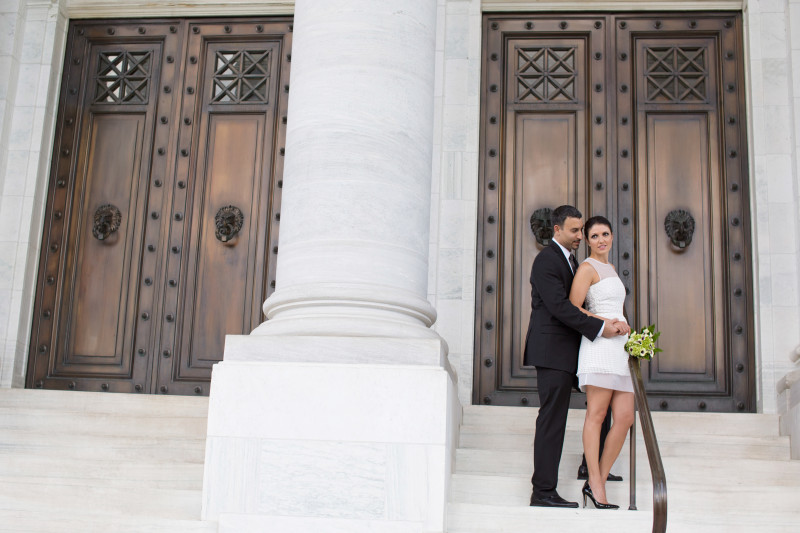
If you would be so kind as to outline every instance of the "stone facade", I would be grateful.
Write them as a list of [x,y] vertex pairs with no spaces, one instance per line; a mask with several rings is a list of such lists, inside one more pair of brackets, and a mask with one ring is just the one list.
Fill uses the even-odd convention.
[[[776,383],[797,365],[789,358],[800,343],[800,123],[800,2],[793,0],[761,0],[692,2],[608,2],[493,0],[438,0],[435,58],[434,115],[430,242],[427,296],[438,316],[434,329],[448,342],[450,364],[457,374],[459,399],[465,404],[471,401],[473,352],[474,296],[480,90],[481,17],[483,11],[617,10],[722,9],[740,10],[744,12],[752,219],[755,284],[756,355],[758,410],[767,413],[780,412]],[[67,24],[71,17],[236,15],[293,13],[292,1],[184,2],[160,2],[139,0],[0,0],[0,387],[20,386],[24,383],[35,278],[61,68]]]
[[35,280],[41,236],[43,210],[46,193],[62,59],[67,28],[67,19],[58,2],[43,1],[3,0],[0,4],[0,195],[0,321],[0,387],[23,386]]

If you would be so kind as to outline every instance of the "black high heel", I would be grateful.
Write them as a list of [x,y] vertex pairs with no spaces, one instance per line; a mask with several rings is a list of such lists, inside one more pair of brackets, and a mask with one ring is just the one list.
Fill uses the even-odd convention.
[[591,488],[589,485],[588,481],[586,481],[582,489],[583,499],[583,507],[586,508],[586,501],[587,497],[592,501],[596,509],[619,509],[619,506],[614,504],[605,504],[597,501],[593,495]]

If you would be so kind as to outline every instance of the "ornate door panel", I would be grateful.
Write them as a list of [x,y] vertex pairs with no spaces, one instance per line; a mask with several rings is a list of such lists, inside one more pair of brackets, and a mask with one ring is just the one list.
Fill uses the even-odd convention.
[[[90,113],[85,116],[90,158],[79,162],[80,180],[72,190],[75,195],[68,234],[74,237],[74,246],[65,249],[64,286],[76,297],[61,300],[53,318],[60,325],[52,347],[56,372],[69,372],[72,367],[83,367],[88,373],[123,374],[130,365],[136,331],[135,306],[140,265],[130,259],[140,255],[142,237],[141,224],[144,208],[140,185],[142,149],[147,123],[153,114],[144,109],[142,113]],[[55,256],[60,245],[54,241],[49,252]],[[41,352],[45,353],[46,344],[41,344]]]
[[[525,389],[535,383],[535,368],[522,366],[522,357],[495,357],[494,354],[522,354],[530,315],[530,266],[541,245],[532,236],[532,225],[540,224],[537,217],[547,214],[541,210],[568,202],[586,208],[588,200],[589,176],[605,177],[605,159],[594,155],[595,136],[600,139],[598,150],[603,148],[606,125],[592,121],[590,109],[604,109],[604,97],[592,87],[604,80],[603,64],[592,59],[592,53],[605,51],[604,31],[594,25],[597,20],[573,20],[569,37],[553,36],[559,29],[560,19],[540,19],[536,27],[551,34],[533,37],[510,33],[494,41],[487,69],[492,79],[484,93],[494,112],[489,116],[483,138],[484,150],[490,156],[484,160],[484,203],[481,218],[485,223],[479,266],[486,279],[480,289],[486,296],[479,304],[485,305],[475,328],[486,333],[480,337],[483,367],[495,370],[481,374],[482,379],[499,378],[502,390]],[[489,28],[489,39],[500,31]]]
[[81,389],[91,379],[91,390],[133,390],[133,383],[147,383],[149,361],[136,355],[136,348],[151,335],[150,311],[152,294],[140,289],[148,278],[141,271],[155,269],[155,262],[144,252],[145,240],[159,230],[147,215],[149,210],[159,211],[159,197],[150,193],[150,174],[165,172],[165,162],[153,159],[153,142],[167,142],[156,126],[158,114],[169,113],[171,97],[158,89],[162,85],[172,85],[176,72],[176,63],[166,64],[166,56],[175,57],[181,50],[181,39],[165,22],[142,25],[143,34],[134,26],[74,26],[69,33],[52,167],[38,280],[29,363],[28,386]]
[[[484,52],[481,190],[478,256],[474,402],[512,405],[537,403],[535,369],[521,364],[530,311],[530,265],[547,240],[540,227],[549,223],[546,210],[567,202],[577,206],[587,216],[604,213],[615,225],[614,261],[629,292],[628,309],[638,325],[655,322],[662,332],[663,354],[644,372],[654,407],[672,409],[752,410],[752,317],[748,307],[749,283],[744,136],[739,121],[742,117],[740,18],[698,14],[690,19],[678,16],[486,16],[484,20]],[[695,218],[692,244],[674,243],[664,228],[686,223],[686,212]],[[574,406],[583,405],[581,396],[574,397]]]
[[[186,97],[183,114],[189,117],[195,107],[199,108],[195,130],[187,131],[185,141],[197,155],[193,164],[179,162],[179,173],[185,167],[189,174],[187,195],[191,200],[181,245],[186,259],[180,277],[186,281],[177,290],[166,293],[177,297],[174,360],[163,359],[159,369],[159,381],[182,391],[203,385],[197,381],[207,381],[212,365],[222,359],[225,335],[247,333],[260,324],[268,280],[265,258],[277,252],[277,209],[273,215],[274,224],[269,223],[273,169],[277,164],[272,130],[278,113],[285,117],[285,101],[278,101],[284,89],[277,74],[286,55],[281,37],[232,41],[224,36],[224,27],[198,24],[192,26],[189,48],[200,51],[201,60],[190,64],[186,72],[187,88],[197,82],[196,99]],[[173,341],[165,336],[164,345]]]
[[276,245],[281,166],[278,154],[285,118],[290,20],[262,21],[83,21],[72,24],[69,33],[32,333],[27,386],[95,390],[207,394],[211,365],[221,359],[225,333],[249,333],[260,321],[260,305],[270,290],[274,272],[273,249]]
[[620,148],[634,155],[619,162],[619,177],[626,184],[630,176],[635,184],[632,194],[621,196],[620,209],[632,215],[633,229],[624,233],[623,246],[636,250],[634,262],[623,262],[623,268],[633,270],[631,306],[639,324],[655,323],[663,333],[658,344],[664,351],[643,370],[647,391],[656,398],[653,407],[663,409],[733,411],[754,410],[754,360],[751,280],[745,146],[742,57],[740,18],[716,17],[626,19],[624,28],[621,23],[616,35],[618,51],[630,53],[630,60],[618,64],[620,83],[633,87],[633,96],[618,95],[619,114],[631,117],[632,127],[617,129]]

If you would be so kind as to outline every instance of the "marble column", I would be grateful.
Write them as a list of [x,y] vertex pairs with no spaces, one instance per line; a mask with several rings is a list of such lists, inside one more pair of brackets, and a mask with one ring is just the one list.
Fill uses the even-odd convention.
[[384,335],[400,337],[433,337],[429,328],[436,316],[426,298],[429,237],[436,2],[432,0],[345,0],[327,1],[299,0],[296,4],[277,279],[277,290],[263,305],[268,320],[253,334],[344,335]]
[[221,532],[264,531],[444,531],[448,488],[460,414],[455,377],[447,362],[447,346],[430,328],[436,313],[427,300],[436,0],[300,0],[296,1],[276,292],[263,304],[268,320],[249,335],[227,337],[223,362],[215,366],[212,377],[204,485],[203,518],[219,521]]

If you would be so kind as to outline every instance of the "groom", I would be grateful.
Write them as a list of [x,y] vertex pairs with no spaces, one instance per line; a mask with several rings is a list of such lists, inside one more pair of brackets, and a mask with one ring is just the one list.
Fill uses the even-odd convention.
[[533,489],[530,505],[548,507],[578,507],[578,503],[564,500],[556,492],[559,464],[561,458],[571,391],[576,378],[579,347],[582,335],[593,341],[600,336],[610,338],[621,334],[625,329],[624,323],[591,317],[585,314],[572,304],[568,298],[574,275],[578,265],[572,252],[581,244],[583,223],[582,214],[574,206],[564,205],[555,209],[552,214],[554,235],[550,245],[542,250],[534,260],[531,273],[532,299],[532,310],[526,342],[524,364],[536,367],[540,405],[536,425],[534,444],[534,471],[532,479]]

